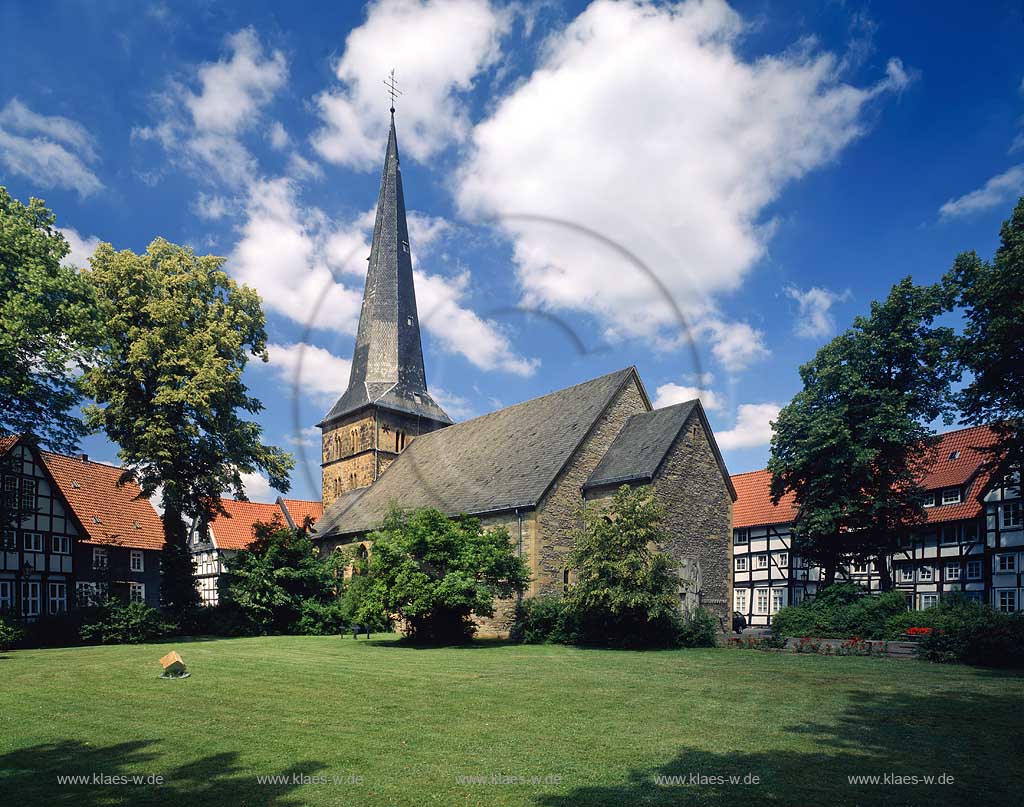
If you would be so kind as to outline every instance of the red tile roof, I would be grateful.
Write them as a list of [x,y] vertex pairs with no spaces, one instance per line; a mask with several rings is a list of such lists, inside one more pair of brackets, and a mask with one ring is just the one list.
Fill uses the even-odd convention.
[[18,439],[19,439],[17,435],[12,435],[10,436],[0,437],[0,457],[4,454],[17,443]]
[[794,503],[795,495],[792,491],[784,495],[777,506],[772,504],[770,493],[771,474],[766,469],[731,476],[737,495],[733,513],[733,528],[744,528],[759,525],[767,525],[791,522],[796,518],[797,509]]
[[44,451],[40,453],[46,466],[71,509],[86,532],[85,543],[111,544],[142,549],[161,550],[165,544],[162,521],[137,484],[131,481],[118,485],[122,472],[121,468],[76,457],[69,457]]
[[297,528],[302,528],[308,516],[314,523],[322,517],[324,508],[321,501],[316,501],[289,499],[282,499]]
[[[961,504],[931,507],[926,509],[927,523],[939,523],[976,517],[983,511],[979,498],[988,484],[987,475],[978,472],[984,458],[982,449],[995,443],[995,436],[990,427],[981,426],[956,430],[943,434],[938,442],[931,450],[931,465],[921,484],[927,491],[969,484],[963,492]],[[766,470],[734,475],[732,479],[738,495],[734,508],[734,528],[741,528],[790,522],[795,519],[797,513],[792,492],[783,497],[778,506],[773,506],[770,497],[771,474]]]
[[275,504],[248,502],[222,498],[221,503],[226,512],[215,517],[210,524],[210,529],[215,546],[220,549],[238,550],[247,548],[254,539],[253,529],[256,523],[272,524],[275,519],[282,526],[286,524],[279,507]]

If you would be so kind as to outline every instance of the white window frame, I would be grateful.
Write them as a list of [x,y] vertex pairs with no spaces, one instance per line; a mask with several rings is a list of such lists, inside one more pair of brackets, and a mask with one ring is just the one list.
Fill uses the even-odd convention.
[[[1017,610],[1017,593],[1016,589],[1005,589],[995,591],[995,600],[996,610],[1007,613],[1013,612]],[[1010,606],[1005,608],[1004,602]]]
[[744,572],[748,571],[748,555],[741,555],[734,558],[735,571],[740,572]]
[[778,566],[781,568],[787,568],[789,565],[789,552],[782,552],[778,554]]
[[81,607],[97,604],[105,598],[107,592],[106,587],[103,583],[94,581],[78,581],[75,588],[77,605]]
[[962,500],[960,488],[947,488],[942,490],[942,505],[959,504]]
[[761,570],[768,569],[770,565],[769,561],[769,557],[767,553],[762,553],[754,556],[755,558],[754,570]]
[[[954,545],[960,543],[960,528],[956,525],[944,525],[939,527],[939,541],[940,545]],[[951,532],[952,534],[952,539],[948,541],[946,535]]]
[[14,607],[15,585],[13,580],[0,580],[0,612],[8,612],[13,611]]
[[734,532],[734,545],[749,545],[749,529],[736,529]]
[[[981,559],[968,559],[966,566],[966,579],[981,579],[983,572],[983,567]],[[976,573],[972,573],[972,569],[976,569]]]
[[957,561],[946,561],[944,569],[944,579],[948,581],[959,581],[962,576],[962,571],[960,565]]
[[144,554],[142,550],[130,550],[130,570],[133,572],[145,572],[144,559]]
[[939,602],[939,593],[927,592],[919,595],[920,599],[920,610],[925,610],[937,606]]
[[69,536],[59,535],[53,535],[51,541],[52,552],[55,554],[67,555],[71,554],[71,539]]
[[749,589],[745,588],[736,588],[734,591],[734,611],[740,612],[744,615],[748,613],[749,597]]
[[860,562],[851,564],[851,572],[854,574],[869,574],[870,570],[870,564],[866,562]]
[[911,583],[914,582],[915,576],[915,570],[913,565],[907,564],[900,567],[900,576],[901,582],[907,582]]
[[38,616],[40,612],[41,600],[41,584],[37,581],[22,581],[22,616],[27,617]]
[[145,584],[140,582],[131,581],[129,584],[129,602],[140,602],[145,603]]
[[21,510],[32,512],[36,512],[37,502],[36,498],[38,489],[36,481],[32,479],[21,479]]
[[771,593],[771,598],[770,605],[772,614],[776,613],[787,605],[787,591],[785,588],[773,587]]
[[67,611],[67,584],[64,582],[49,582],[47,587],[48,599],[48,614],[54,614],[63,613]]
[[17,531],[14,529],[4,529],[0,535],[0,548],[17,551]]
[[934,582],[935,576],[935,570],[933,566],[929,564],[923,564],[918,567],[918,580],[922,582]]
[[92,570],[105,570],[109,568],[109,553],[107,547],[93,547],[92,558]]
[[769,614],[770,602],[770,588],[766,587],[754,588],[754,613],[758,615],[765,615]]
[[1016,555],[1011,553],[1009,554],[1001,554],[996,556],[996,572],[999,573],[1016,572]]
[[29,532],[27,531],[23,533],[23,549],[27,552],[43,552],[43,534],[36,532]]
[[1024,516],[1022,516],[1022,502],[1011,502],[1002,504],[1002,528],[1013,528],[1022,526]]
[[933,491],[925,494],[922,500],[922,506],[926,508],[934,507],[936,504],[936,495]]

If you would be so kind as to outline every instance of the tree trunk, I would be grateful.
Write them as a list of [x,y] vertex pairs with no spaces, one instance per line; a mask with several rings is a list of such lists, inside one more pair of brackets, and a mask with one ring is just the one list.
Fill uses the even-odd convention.
[[874,561],[876,570],[878,573],[880,590],[886,592],[892,589],[892,579],[887,556],[879,555]]
[[199,602],[194,579],[194,569],[188,546],[188,530],[183,519],[182,510],[175,496],[165,491],[163,498],[164,512],[162,519],[165,542],[161,560],[161,603],[165,609],[179,616],[192,607],[198,606]]
[[828,560],[823,566],[824,576],[824,583],[823,588],[827,588],[835,583],[836,572],[838,563],[837,559],[834,557]]

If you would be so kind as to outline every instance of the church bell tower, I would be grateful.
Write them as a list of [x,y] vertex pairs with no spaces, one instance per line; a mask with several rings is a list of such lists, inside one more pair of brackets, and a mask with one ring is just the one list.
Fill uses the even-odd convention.
[[427,392],[394,117],[393,111],[375,219],[370,256],[348,388],[318,425],[322,432],[322,496],[325,509],[342,493],[371,485],[414,437],[451,424],[452,420]]

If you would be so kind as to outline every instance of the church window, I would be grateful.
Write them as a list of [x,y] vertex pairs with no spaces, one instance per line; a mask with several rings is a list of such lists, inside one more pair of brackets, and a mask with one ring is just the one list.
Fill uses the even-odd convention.
[[358,450],[358,429],[354,428],[350,430],[351,448],[352,453],[356,453]]
[[400,452],[404,450],[406,442],[406,434],[402,431],[396,431],[396,451]]
[[563,593],[567,593],[569,589],[570,576],[570,572],[568,568],[563,570],[563,582],[562,587]]

